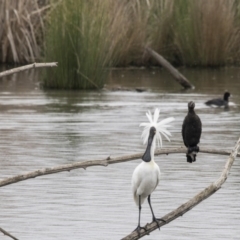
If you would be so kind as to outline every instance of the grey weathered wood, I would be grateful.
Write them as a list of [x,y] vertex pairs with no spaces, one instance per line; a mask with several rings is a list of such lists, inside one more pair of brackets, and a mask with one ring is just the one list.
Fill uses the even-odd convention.
[[[128,161],[140,159],[141,158],[143,153],[136,153],[138,154],[133,154],[125,156],[113,158],[108,157],[107,159],[93,160],[77,162],[76,163],[60,165],[55,167],[39,169],[28,173],[22,174],[12,177],[7,178],[0,180],[0,187],[1,187],[22,181],[32,178],[33,178],[45,175],[52,174],[65,171],[68,171],[80,168],[86,169],[87,167],[96,166],[107,166],[110,164],[126,162]],[[186,153],[187,149],[185,147],[182,147],[178,148],[173,148],[157,150],[154,155],[170,154],[177,153]],[[199,151],[203,153],[216,154],[229,155],[228,151],[212,149],[205,148],[201,147]]]
[[51,67],[57,67],[57,62],[53,62],[51,63],[35,63],[19,67],[15,68],[5,71],[1,72],[0,74],[0,78],[5,76],[9,75],[23,71],[34,68]]
[[[226,180],[229,172],[234,161],[240,149],[240,137],[229,157],[222,172],[220,177],[206,188],[191,199],[176,209],[162,217],[160,218],[162,219],[166,221],[167,222],[159,222],[160,227],[169,223],[190,210],[204,200],[220,189],[222,185]],[[140,235],[135,231],[131,233],[127,236],[121,239],[124,240],[134,240],[139,239],[144,236],[150,234],[150,233],[158,228],[157,224],[154,222],[151,223],[146,225],[145,227],[148,231],[141,230]]]
[[5,235],[15,240],[19,240],[18,239],[9,233],[5,230],[0,227],[0,232],[1,232]]
[[171,75],[176,79],[179,84],[180,84],[186,89],[192,88],[193,90],[194,86],[186,79],[188,78],[185,77],[175,68],[164,58],[159,54],[150,48],[148,46],[146,49],[149,54],[161,65],[167,70],[168,70]]

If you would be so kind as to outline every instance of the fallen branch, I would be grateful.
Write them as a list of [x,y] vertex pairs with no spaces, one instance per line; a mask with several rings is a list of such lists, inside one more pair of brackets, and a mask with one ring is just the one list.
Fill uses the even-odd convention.
[[146,49],[149,54],[161,65],[172,74],[172,75],[177,81],[180,84],[186,89],[191,88],[193,89],[194,87],[179,71],[175,68],[165,59],[159,54],[150,48],[147,47]]
[[18,239],[6,231],[0,227],[0,232],[1,232],[5,235],[10,237],[11,238],[15,240],[19,240]]
[[[226,180],[229,172],[234,161],[240,149],[240,137],[234,148],[228,159],[222,172],[220,177],[213,183],[187,202],[183,204],[175,210],[160,218],[165,220],[166,222],[159,221],[159,225],[161,226],[165,225],[169,223],[190,210],[204,200],[220,189],[222,185]],[[140,235],[135,231],[131,233],[127,236],[122,239],[123,240],[135,240],[140,238],[146,235],[148,235],[153,231],[159,228],[158,227],[156,223],[157,222],[153,222],[151,223],[146,225],[145,227],[147,231],[141,230]]]
[[57,62],[54,62],[50,63],[35,63],[27,65],[20,67],[19,67],[5,71],[1,72],[0,74],[0,78],[5,76],[9,75],[23,71],[34,68],[51,67],[57,67]]
[[[2,180],[0,180],[0,187],[1,187],[22,181],[32,178],[33,178],[45,175],[57,173],[65,171],[70,171],[70,170],[82,168],[85,169],[88,167],[95,166],[108,166],[109,164],[120,163],[129,161],[139,159],[142,157],[143,153],[137,153],[139,154],[134,154],[120,157],[112,158],[108,157],[107,159],[95,160],[76,162],[76,163],[60,165],[55,167],[36,170],[25,174],[21,174],[16,176],[7,178]],[[155,155],[169,154],[176,153],[186,153],[187,149],[185,147],[181,147],[179,148],[162,149],[155,152]],[[213,149],[201,148],[199,152],[213,154],[229,155],[230,151],[219,150]]]

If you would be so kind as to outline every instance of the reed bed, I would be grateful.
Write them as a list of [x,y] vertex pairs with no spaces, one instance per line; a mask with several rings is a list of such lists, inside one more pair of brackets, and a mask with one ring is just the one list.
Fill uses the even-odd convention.
[[30,1],[26,0],[17,1],[11,0],[2,0],[0,4],[0,13],[2,17],[0,32],[1,45],[0,50],[0,62],[31,62],[43,56],[46,61],[59,61],[59,68],[52,71],[48,71],[44,81],[44,86],[48,88],[63,88],[74,89],[101,88],[104,84],[109,68],[113,67],[134,65],[145,66],[157,64],[145,52],[145,46],[150,47],[161,54],[172,63],[177,65],[215,67],[230,64],[240,65],[240,0],[116,0],[34,0]]
[[44,86],[48,88],[79,89],[100,88],[103,86],[107,71],[105,68],[108,64],[111,58],[111,53],[109,49],[110,40],[107,33],[108,18],[107,12],[109,6],[108,1],[94,0],[85,1],[81,0],[78,1],[72,0],[62,1],[52,12],[49,21],[49,28],[46,37],[46,61],[51,61],[55,58],[58,62],[60,67],[57,69],[52,71],[48,71],[48,75],[44,78]]
[[183,64],[190,66],[219,66],[224,65],[233,60],[232,57],[233,49],[236,49],[239,53],[239,25],[236,27],[236,19],[235,17],[237,8],[239,8],[239,1],[231,0],[210,0],[212,1],[204,0],[177,0],[174,5],[174,35],[175,43],[180,54],[179,55]]
[[[49,72],[44,82],[44,86],[48,88],[65,88],[72,89],[79,88],[83,89],[90,88],[102,88],[109,68],[115,66],[128,66],[132,64],[139,65],[145,64],[150,59],[145,55],[144,47],[152,41],[158,42],[151,36],[155,36],[160,39],[156,34],[150,35],[149,22],[156,24],[159,19],[163,19],[162,13],[166,13],[167,6],[171,6],[171,4],[163,4],[168,1],[161,1],[160,13],[162,17],[156,18],[157,14],[152,15],[156,6],[148,1],[131,0],[133,1],[121,0],[110,1],[106,0],[96,0],[87,2],[83,0],[76,1],[68,0],[59,5],[52,13],[49,22],[49,30],[46,35],[47,48],[46,55],[46,61],[53,61],[53,57],[56,57],[59,64],[63,68]],[[159,48],[164,49],[163,45],[164,41],[162,37],[162,43],[156,44]]]
[[46,3],[49,1],[42,1],[42,5],[39,0],[23,0],[19,1],[13,0],[0,0],[0,44],[0,62],[21,63],[32,62],[41,57],[41,53],[45,27],[44,24],[43,16],[46,10],[51,7]]

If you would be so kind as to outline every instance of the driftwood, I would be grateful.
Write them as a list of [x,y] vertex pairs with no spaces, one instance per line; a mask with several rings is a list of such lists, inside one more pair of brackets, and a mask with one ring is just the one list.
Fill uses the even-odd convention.
[[6,231],[0,227],[0,232],[1,232],[5,235],[15,240],[19,240],[18,239]]
[[[179,217],[190,210],[204,200],[220,189],[222,185],[226,180],[232,165],[240,149],[240,137],[229,157],[222,172],[220,177],[217,180],[191,199],[176,209],[162,217],[160,218],[162,219],[166,221],[167,222],[163,222],[161,221],[159,222],[159,226],[162,226],[167,224]],[[140,235],[135,231],[131,233],[127,236],[122,239],[123,240],[135,240],[140,238],[146,235],[148,235],[153,231],[159,228],[158,227],[156,223],[157,222],[153,222],[151,223],[146,225],[145,227],[148,231],[141,230]]]
[[1,72],[0,74],[0,78],[5,76],[9,75],[23,71],[34,68],[51,67],[57,67],[57,62],[54,62],[50,63],[35,63],[27,65],[20,67],[15,68],[5,71]]
[[146,49],[149,54],[161,65],[167,70],[168,70],[170,74],[174,77],[179,84],[180,84],[186,89],[192,88],[193,90],[194,86],[186,79],[188,78],[185,77],[175,68],[165,59],[159,54],[150,48],[148,46]]
[[[69,171],[75,169],[81,168],[86,169],[87,167],[96,166],[108,166],[109,164],[120,163],[129,161],[139,159],[141,158],[143,153],[137,153],[139,154],[134,154],[120,157],[112,158],[108,157],[107,159],[95,160],[77,162],[72,164],[65,164],[50,168],[46,168],[33,171],[25,174],[21,174],[16,176],[7,178],[2,180],[0,180],[0,187],[1,187],[22,181],[32,178],[33,178],[45,175],[52,174],[65,171]],[[186,153],[187,149],[185,147],[182,147],[178,148],[173,148],[157,150],[154,155],[170,154],[175,153]],[[230,152],[228,151],[212,149],[205,148],[201,147],[200,152],[205,153],[214,154],[229,155]]]

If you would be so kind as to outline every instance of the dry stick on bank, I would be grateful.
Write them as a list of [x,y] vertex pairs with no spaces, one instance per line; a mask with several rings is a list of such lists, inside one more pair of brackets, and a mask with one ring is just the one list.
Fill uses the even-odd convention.
[[192,88],[193,89],[194,87],[179,71],[175,68],[165,59],[159,54],[150,48],[148,47],[146,47],[147,52],[161,65],[167,70],[169,71],[179,84],[180,84],[186,89]]
[[50,63],[35,63],[27,65],[20,67],[15,68],[5,71],[4,71],[0,73],[0,78],[2,77],[16,73],[30,69],[35,68],[52,67],[57,67],[57,62],[54,62]]
[[[108,166],[109,164],[120,163],[129,161],[139,159],[142,157],[143,153],[137,153],[139,154],[134,154],[120,157],[112,158],[108,157],[107,159],[97,160],[93,160],[81,162],[77,162],[72,164],[65,164],[50,168],[46,168],[33,171],[25,174],[21,174],[16,176],[7,178],[2,180],[0,180],[0,187],[1,187],[22,181],[33,178],[41,176],[46,175],[57,173],[65,171],[69,171],[75,169],[81,168],[86,169],[87,167],[96,166]],[[169,154],[176,153],[186,153],[187,149],[185,147],[181,147],[179,148],[162,149],[155,152],[155,155]],[[228,151],[212,149],[201,147],[200,152],[205,153],[214,154],[229,155],[230,152]]]
[[19,240],[18,239],[6,231],[0,227],[0,232],[1,232],[5,235],[15,240]]
[[[229,172],[234,161],[240,149],[240,137],[234,148],[228,159],[222,172],[220,177],[213,183],[206,188],[194,197],[176,209],[162,217],[160,218],[162,219],[166,221],[167,222],[159,222],[159,225],[162,226],[167,224],[186,213],[187,212],[204,200],[220,189],[222,185],[226,180]],[[148,235],[153,231],[159,228],[158,227],[156,223],[157,222],[153,222],[151,223],[146,225],[145,227],[148,231],[141,230],[141,232],[140,237],[136,231],[135,231],[131,233],[127,236],[122,239],[123,240],[135,240],[140,238],[146,235]]]

